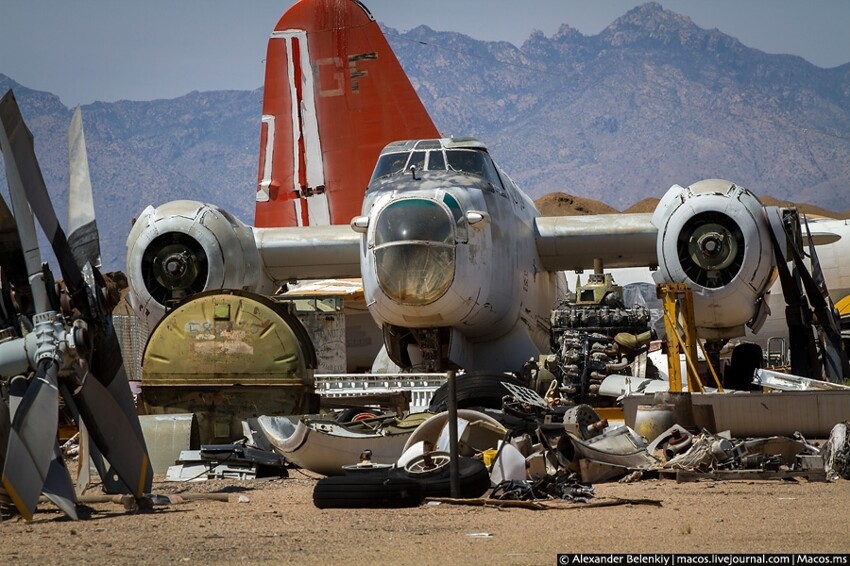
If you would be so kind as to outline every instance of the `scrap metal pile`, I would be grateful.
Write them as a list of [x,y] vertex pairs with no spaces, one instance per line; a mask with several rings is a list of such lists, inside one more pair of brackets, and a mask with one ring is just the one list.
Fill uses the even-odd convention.
[[[610,481],[634,481],[642,478],[677,477],[682,481],[706,478],[718,479],[802,477],[816,481],[850,476],[850,438],[846,423],[836,429],[825,449],[809,443],[801,435],[743,440],[675,424],[648,440],[626,425],[610,426],[591,406],[551,407],[532,390],[506,381],[501,383],[506,393],[499,408],[485,407],[458,409],[459,498],[492,502],[555,500],[587,503],[594,495],[593,484]],[[304,417],[296,422],[285,417],[261,417],[257,422],[259,433],[289,462],[328,476],[317,483],[313,502],[320,507],[402,507],[419,505],[426,498],[450,497],[450,441],[448,412],[414,414],[403,419],[390,415],[363,414],[359,420],[346,423],[327,417]]]

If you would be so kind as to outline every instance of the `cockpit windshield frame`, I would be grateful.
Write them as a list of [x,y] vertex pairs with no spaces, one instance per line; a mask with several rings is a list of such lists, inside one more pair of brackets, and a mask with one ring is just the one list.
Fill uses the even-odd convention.
[[395,175],[400,175],[410,170],[411,166],[415,165],[417,171],[451,171],[473,175],[483,179],[488,182],[493,192],[506,196],[506,191],[496,167],[488,153],[477,149],[463,148],[446,148],[430,145],[420,147],[421,141],[415,148],[407,147],[401,151],[384,153],[379,158],[371,179],[370,184],[378,179]]

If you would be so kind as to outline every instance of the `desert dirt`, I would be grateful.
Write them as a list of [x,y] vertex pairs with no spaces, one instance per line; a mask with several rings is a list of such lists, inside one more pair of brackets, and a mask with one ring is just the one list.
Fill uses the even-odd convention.
[[831,483],[799,481],[707,481],[680,484],[673,480],[643,480],[630,484],[608,483],[596,485],[592,503],[621,503],[621,499],[652,500],[641,504],[618,504],[606,507],[559,503],[555,509],[537,510],[426,504],[410,509],[316,509],[311,500],[316,477],[293,469],[287,479],[241,481],[219,480],[196,483],[155,482],[154,493],[181,494],[227,494],[228,501],[195,500],[134,513],[113,502],[90,504],[85,520],[69,521],[49,504],[42,504],[31,522],[7,515],[0,524],[0,564],[96,564],[231,563],[328,564],[337,562],[411,564],[555,564],[557,553],[802,553],[850,553],[847,503],[850,499],[850,480]]

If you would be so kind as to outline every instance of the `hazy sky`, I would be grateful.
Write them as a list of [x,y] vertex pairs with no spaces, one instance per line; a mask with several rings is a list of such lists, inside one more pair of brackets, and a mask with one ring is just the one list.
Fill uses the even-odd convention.
[[[173,98],[194,90],[251,89],[261,86],[267,37],[292,1],[286,0],[149,0],[134,2],[119,0],[0,0],[0,72],[31,88],[53,92],[68,106],[101,100]],[[661,0],[663,7],[691,17],[702,28],[717,28],[748,45],[770,53],[797,54],[821,67],[832,67],[850,62],[850,0]],[[537,28],[550,37],[563,22],[587,35],[595,35],[627,10],[642,3],[632,0],[364,0],[378,21],[402,31],[424,24],[441,31],[458,31],[483,40],[506,40],[518,46]]]

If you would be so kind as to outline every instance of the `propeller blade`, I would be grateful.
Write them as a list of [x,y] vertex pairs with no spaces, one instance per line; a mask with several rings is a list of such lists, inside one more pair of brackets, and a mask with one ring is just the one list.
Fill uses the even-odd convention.
[[101,487],[106,494],[125,494],[129,492],[123,482],[118,478],[115,469],[111,467],[97,448],[91,441],[90,435],[77,407],[73,397],[65,384],[60,384],[60,392],[74,418],[77,423],[79,432],[79,463],[76,484],[76,492],[78,496],[82,494],[91,482],[91,463],[95,466],[97,473],[101,480]]
[[[0,395],[0,470],[5,465],[6,455],[6,451],[8,443],[9,434],[11,429],[11,419],[9,407]],[[0,389],[2,389],[2,383],[0,383]]]
[[30,288],[27,276],[27,271],[17,224],[5,200],[0,195],[0,263],[11,283],[15,285],[17,290]]
[[72,394],[76,405],[94,443],[100,451],[113,467],[132,494],[138,498],[150,490],[153,473],[144,441],[140,442],[135,433],[133,424],[138,425],[138,417],[129,417],[116,400],[112,393],[88,372],[82,359],[80,363],[83,372],[82,385]]
[[58,507],[68,516],[76,521],[78,518],[76,511],[76,495],[73,482],[66,466],[58,443],[54,443],[54,447],[53,458],[50,463],[44,485],[42,491],[45,496]]
[[88,263],[97,268],[101,267],[101,255],[93,202],[93,197],[80,107],[76,106],[69,129],[68,144],[69,177],[68,208],[68,241],[74,256],[77,266],[81,269]]
[[[831,302],[820,265],[810,237],[809,236],[810,257],[812,273],[806,268],[801,251],[795,246],[791,247],[792,256],[800,275],[810,303],[817,318],[819,331],[824,352],[824,367],[829,382],[843,383],[845,376],[850,375],[850,368],[844,348],[840,330],[840,324],[834,307]],[[807,233],[809,227],[806,222]]]
[[[792,372],[797,375],[809,375],[810,371],[818,367],[817,347],[811,329],[812,317],[808,302],[798,280],[793,275],[789,269],[788,262],[783,253],[773,228],[769,231],[782,290],[786,303],[785,313],[789,332],[789,347]],[[774,229],[785,231],[789,247],[793,248],[796,244],[792,234],[789,234],[784,222],[780,221],[780,225]]]
[[6,457],[2,479],[2,483],[7,494],[17,509],[26,520],[31,520],[41,492],[46,474],[46,470],[42,473],[37,466],[17,432],[12,428],[9,433]]
[[54,359],[44,359],[39,363],[35,378],[29,384],[20,402],[12,402],[11,398],[19,393],[10,391],[10,410],[12,422],[2,480],[4,487],[18,510],[27,520],[31,519],[49,471],[55,445],[58,422],[58,392],[57,375],[58,367]]
[[[84,283],[81,272],[77,266],[63,230],[58,222],[35,154],[33,137],[23,120],[14,95],[10,90],[0,102],[0,116],[8,138],[12,157],[17,166],[19,176],[28,202],[49,241],[58,261],[66,284],[72,296],[76,297],[77,293],[84,289]],[[86,302],[84,298],[77,303]],[[78,305],[81,309],[86,306]]]
[[90,436],[84,422],[78,418],[77,420],[78,428],[80,433],[79,442],[78,466],[75,491],[78,497],[83,494],[91,482],[91,464],[90,441]]

